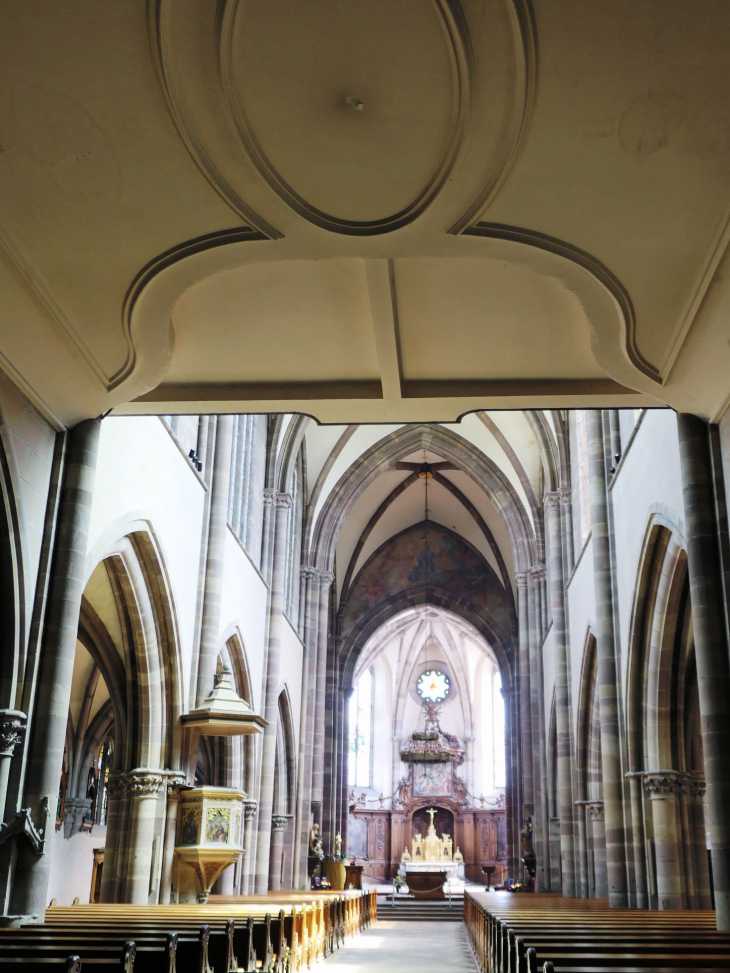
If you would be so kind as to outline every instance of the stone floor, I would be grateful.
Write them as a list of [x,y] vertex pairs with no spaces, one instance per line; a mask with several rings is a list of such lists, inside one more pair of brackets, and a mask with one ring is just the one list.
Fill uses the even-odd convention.
[[424,970],[438,968],[439,973],[477,973],[463,923],[435,923],[424,926],[423,922],[392,921],[379,919],[373,927],[367,930],[326,961],[327,971],[336,968],[343,973],[368,973],[385,969],[396,970],[400,973],[423,973]]

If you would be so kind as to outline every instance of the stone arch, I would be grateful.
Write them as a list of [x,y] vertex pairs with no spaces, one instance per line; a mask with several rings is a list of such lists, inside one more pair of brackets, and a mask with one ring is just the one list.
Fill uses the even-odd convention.
[[358,498],[377,477],[402,457],[422,448],[435,452],[456,465],[482,489],[495,505],[509,534],[517,571],[525,571],[536,562],[537,551],[534,532],[529,516],[510,481],[493,461],[468,441],[452,431],[441,426],[415,424],[401,427],[365,451],[344,473],[325,501],[312,534],[310,561],[325,572],[333,569],[337,538],[347,515]]
[[30,592],[26,590],[25,571],[29,558],[27,547],[27,533],[22,522],[24,518],[19,475],[10,431],[3,421],[0,427],[0,636],[3,648],[0,658],[0,709],[28,709],[28,701],[23,692],[23,678],[26,665],[26,631],[27,625],[26,602]]

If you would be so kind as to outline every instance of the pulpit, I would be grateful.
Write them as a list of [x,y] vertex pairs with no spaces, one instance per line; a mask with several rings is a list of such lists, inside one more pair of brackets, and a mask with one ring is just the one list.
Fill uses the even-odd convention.
[[241,825],[243,814],[243,803],[247,795],[242,791],[226,788],[205,786],[181,792],[178,816],[178,831],[175,851],[179,862],[190,867],[194,872],[199,886],[198,901],[206,902],[212,885],[225,869],[243,854]]

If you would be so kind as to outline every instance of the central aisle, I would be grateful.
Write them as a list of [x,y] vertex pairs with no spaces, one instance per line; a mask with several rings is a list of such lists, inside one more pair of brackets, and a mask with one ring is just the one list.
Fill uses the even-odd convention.
[[380,920],[371,928],[366,930],[350,944],[326,961],[326,969],[337,967],[345,973],[366,973],[386,968],[403,973],[420,973],[437,965],[440,973],[477,973],[464,924],[460,922],[442,922],[394,921]]

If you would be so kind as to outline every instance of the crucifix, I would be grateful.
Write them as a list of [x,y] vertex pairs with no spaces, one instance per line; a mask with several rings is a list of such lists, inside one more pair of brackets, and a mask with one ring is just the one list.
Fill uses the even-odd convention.
[[437,814],[437,809],[433,808],[426,809],[426,811],[430,816],[430,821],[429,832],[435,832],[434,823],[434,819],[436,812]]

